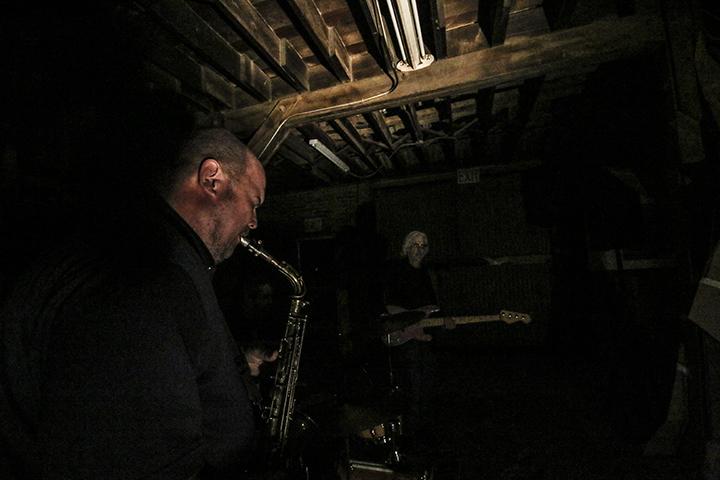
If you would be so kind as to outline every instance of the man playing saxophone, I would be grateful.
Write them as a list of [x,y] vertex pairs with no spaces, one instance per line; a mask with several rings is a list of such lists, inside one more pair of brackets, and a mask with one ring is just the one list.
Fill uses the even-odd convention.
[[[212,478],[243,478],[254,444],[255,425],[240,367],[244,359],[229,331],[210,281],[217,264],[228,258],[244,236],[258,225],[256,211],[265,197],[265,173],[259,160],[230,132],[220,128],[196,129],[190,116],[167,108],[172,100],[142,100],[127,108],[135,119],[117,126],[120,132],[129,125],[136,127],[124,139],[122,161],[131,166],[133,178],[150,189],[126,189],[123,198],[132,207],[107,210],[105,218],[88,219],[88,228],[68,241],[53,245],[19,281],[1,316],[0,427],[3,455],[9,457],[11,478],[195,479]],[[109,151],[97,161],[105,161],[115,152]]]

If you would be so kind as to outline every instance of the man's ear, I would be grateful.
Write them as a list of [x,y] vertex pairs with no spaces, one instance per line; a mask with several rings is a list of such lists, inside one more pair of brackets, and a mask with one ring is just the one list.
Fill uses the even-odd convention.
[[221,165],[215,158],[208,158],[203,160],[198,171],[198,183],[203,190],[208,193],[215,196],[219,194],[221,188],[224,188],[226,178]]

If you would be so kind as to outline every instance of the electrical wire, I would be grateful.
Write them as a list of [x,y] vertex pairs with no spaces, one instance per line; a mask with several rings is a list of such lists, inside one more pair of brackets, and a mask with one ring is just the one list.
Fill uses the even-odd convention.
[[[276,128],[272,135],[261,151],[257,156],[261,157],[286,123],[295,117],[319,114],[326,112],[335,111],[340,108],[348,107],[361,104],[388,95],[394,91],[399,83],[399,79],[397,73],[392,67],[389,58],[389,52],[387,46],[384,41],[380,43],[385,48],[381,48],[386,61],[387,66],[390,71],[384,71],[391,81],[391,85],[389,89],[369,97],[349,102],[339,105],[335,105],[328,107],[319,108],[314,110],[291,114],[285,117]],[[376,11],[376,15],[374,19],[380,15],[379,6],[375,0],[374,4]],[[275,110],[281,101],[279,99],[271,110],[271,112]],[[299,100],[299,95],[297,100],[290,108],[291,111]],[[375,26],[378,27],[377,23]]]

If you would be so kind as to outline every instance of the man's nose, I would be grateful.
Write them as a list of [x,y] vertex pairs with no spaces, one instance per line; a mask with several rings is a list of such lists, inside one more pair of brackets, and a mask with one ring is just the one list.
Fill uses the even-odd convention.
[[255,214],[253,214],[253,216],[251,220],[248,224],[248,228],[252,229],[256,229],[258,224],[257,215]]

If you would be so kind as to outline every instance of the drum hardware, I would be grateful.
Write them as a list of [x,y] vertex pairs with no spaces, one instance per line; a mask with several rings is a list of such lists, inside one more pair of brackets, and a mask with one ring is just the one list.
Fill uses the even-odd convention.
[[353,459],[349,459],[347,470],[342,477],[345,480],[373,480],[377,479],[400,480],[432,480],[434,472],[426,470],[418,472],[401,472],[380,463]]
[[381,423],[371,428],[360,431],[357,435],[361,438],[371,441],[375,445],[381,446],[385,456],[384,462],[389,465],[399,464],[401,457],[398,447],[398,438],[402,433],[402,424],[401,417],[398,416],[396,419]]

